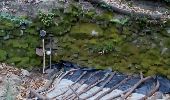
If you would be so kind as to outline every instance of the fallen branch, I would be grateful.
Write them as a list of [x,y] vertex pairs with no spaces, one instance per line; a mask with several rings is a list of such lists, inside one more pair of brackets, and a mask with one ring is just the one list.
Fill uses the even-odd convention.
[[73,90],[71,86],[68,87],[71,89],[78,99],[79,100],[80,100],[79,94],[76,93],[76,91],[74,91],[74,88]]
[[52,100],[50,99],[49,98],[38,93],[34,90],[32,89],[30,89],[30,94],[36,96],[34,97],[38,97],[38,99],[43,100]]
[[159,88],[160,84],[158,80],[157,79],[157,84],[156,85],[153,89],[153,90],[150,91],[150,93],[141,99],[139,100],[146,100],[147,98],[152,96]]
[[143,78],[143,74],[141,72],[140,74],[141,78],[140,81],[135,84],[130,90],[131,91],[129,91],[121,98],[124,100],[131,94],[132,94],[133,91],[142,83],[146,81],[147,81],[147,80],[152,78],[153,77],[149,76],[145,78]]
[[[88,81],[94,76],[100,72],[102,71],[97,71],[93,73],[87,78],[87,79],[81,82],[80,86],[77,87],[73,90],[77,91],[80,87],[81,89],[81,87],[84,83]],[[72,96],[73,93],[71,93],[63,97],[63,99],[66,99]]]
[[[119,93],[107,99],[108,100],[113,100],[118,97],[122,96],[122,95],[130,90],[130,88],[126,90],[121,92],[122,93]],[[121,100],[121,99],[120,98],[120,100]]]
[[[84,71],[80,77],[78,77],[78,79],[72,84],[71,85],[72,88],[79,80],[80,82],[80,80],[87,72],[88,71]],[[68,92],[69,89],[67,89],[67,90],[60,94],[52,98],[55,99],[57,97],[58,97],[65,94],[67,92]]]
[[126,80],[128,80],[133,76],[129,76],[123,80],[119,83],[107,91],[106,91],[100,95],[95,99],[93,100],[99,100],[104,96],[108,94],[120,86],[126,82],[128,81]]
[[[88,86],[86,89],[78,93],[80,95],[88,91],[92,88],[106,79],[109,75],[109,73],[106,73],[104,77],[93,84]],[[70,99],[73,100],[75,99],[75,96],[74,96]]]
[[[42,92],[46,90],[48,89],[46,88],[49,88],[55,79],[56,77],[60,76],[61,73],[62,75],[62,72],[60,71],[58,72],[52,76],[50,80],[46,83],[44,87],[37,90],[35,91],[38,93]],[[57,75],[58,75],[58,76],[57,76]]]
[[51,89],[46,93],[48,93],[54,90],[63,78],[71,72],[78,70],[79,69],[72,69],[68,71],[60,77],[58,79],[56,83],[55,82],[55,87]]
[[103,90],[103,89],[107,83],[109,83],[115,74],[117,72],[115,72],[111,75],[110,76],[102,85],[98,90],[88,96],[82,99],[87,100],[89,98],[90,98],[98,93]]
[[[107,99],[108,100],[112,100],[118,97],[122,96],[123,97],[119,100],[126,100],[126,99],[138,86],[142,83],[146,81],[147,81],[147,80],[152,78],[153,77],[149,76],[145,78],[143,78],[143,74],[141,72],[140,75],[141,79],[138,81],[140,82],[138,82],[132,87],[124,91],[122,91],[122,92]],[[125,94],[125,95],[124,96],[124,94]]]
[[[49,93],[55,89],[55,87],[54,87],[50,89],[45,93],[45,95]],[[57,78],[62,77],[60,76],[65,72],[61,72],[58,76],[57,74],[57,77],[55,77],[55,79],[53,81],[56,79],[59,79]],[[54,82],[52,82],[52,83],[53,83]],[[52,85],[52,84],[51,83],[51,85]]]

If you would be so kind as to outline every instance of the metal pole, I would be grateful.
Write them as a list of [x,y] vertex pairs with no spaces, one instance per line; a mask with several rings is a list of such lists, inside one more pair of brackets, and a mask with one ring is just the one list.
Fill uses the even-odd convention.
[[43,49],[43,73],[45,73],[45,48],[44,39],[42,39]]
[[51,64],[52,52],[52,38],[50,36],[50,70],[51,68]]

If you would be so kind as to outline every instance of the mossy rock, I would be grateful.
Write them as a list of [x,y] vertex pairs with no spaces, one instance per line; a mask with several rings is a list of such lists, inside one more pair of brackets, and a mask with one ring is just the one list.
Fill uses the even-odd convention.
[[15,27],[14,23],[7,20],[0,20],[1,24],[0,22],[0,29],[3,30],[11,30],[15,28]]
[[0,62],[6,60],[7,56],[7,52],[3,50],[0,49]]
[[106,11],[101,14],[96,16],[95,15],[95,19],[99,21],[104,21],[102,20],[106,21],[110,21],[112,18],[113,20],[114,14],[115,13]]
[[8,46],[10,46],[16,48],[27,48],[28,47],[28,43],[25,42],[25,40],[18,40],[14,39],[16,40],[12,39],[10,40],[9,40],[6,42]]
[[99,36],[103,35],[103,31],[100,27],[99,25],[92,23],[77,23],[76,25],[71,28],[70,35],[74,37],[75,38],[79,39],[83,39],[95,36]]
[[5,30],[0,30],[0,37],[6,36],[6,34]]

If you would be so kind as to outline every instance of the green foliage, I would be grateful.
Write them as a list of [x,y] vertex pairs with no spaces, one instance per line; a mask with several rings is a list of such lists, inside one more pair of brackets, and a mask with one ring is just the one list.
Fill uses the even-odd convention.
[[3,50],[0,49],[0,62],[6,60],[7,56],[7,52]]
[[43,24],[44,26],[48,27],[53,24],[54,14],[52,13],[47,13],[39,12],[39,15],[38,16],[40,20]]
[[89,48],[91,52],[95,53],[106,54],[107,54],[114,51],[115,49],[114,44],[115,46],[115,44],[114,40],[110,40],[108,41],[109,40],[105,41],[99,44],[100,43],[94,44]]
[[119,20],[121,19],[114,19],[114,18],[110,20],[111,22],[119,24],[124,25],[128,22],[129,19],[127,18]]

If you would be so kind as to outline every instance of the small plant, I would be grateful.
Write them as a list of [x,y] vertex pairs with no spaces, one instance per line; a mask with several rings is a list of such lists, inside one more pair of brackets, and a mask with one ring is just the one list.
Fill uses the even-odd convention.
[[119,20],[121,19],[119,19],[113,18],[115,19],[111,19],[110,21],[118,24],[125,25],[128,21],[130,19],[127,18]]
[[54,15],[56,14],[52,13],[46,13],[48,14],[41,12],[40,11],[38,17],[43,24],[44,26],[48,27],[53,24]]

